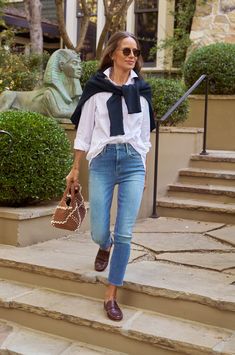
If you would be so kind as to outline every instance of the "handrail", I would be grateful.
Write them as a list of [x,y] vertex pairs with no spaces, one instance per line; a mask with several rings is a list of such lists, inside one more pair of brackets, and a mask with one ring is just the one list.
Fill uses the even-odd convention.
[[0,130],[0,134],[4,134],[8,135],[9,139],[10,139],[9,150],[10,151],[12,147],[13,143],[13,136],[9,132],[4,130]]
[[168,119],[168,118],[180,105],[192,92],[196,89],[207,76],[205,74],[201,76],[190,88],[173,106],[161,117],[160,121],[162,122]]
[[205,96],[204,117],[204,123],[203,144],[203,148],[201,153],[199,154],[203,155],[207,155],[206,148],[207,123],[208,101],[208,83],[209,79],[207,75],[203,74],[175,104],[159,119],[156,119],[156,123],[155,146],[155,164],[154,177],[153,200],[153,207],[152,218],[158,218],[157,211],[156,203],[157,197],[158,168],[159,144],[159,138],[160,124],[168,119],[170,116],[180,105],[206,78],[205,92]]

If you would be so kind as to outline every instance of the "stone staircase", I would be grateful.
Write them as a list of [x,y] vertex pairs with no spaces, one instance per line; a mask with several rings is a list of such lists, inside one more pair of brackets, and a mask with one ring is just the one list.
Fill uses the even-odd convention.
[[208,155],[195,154],[191,156],[190,163],[190,167],[179,171],[179,177],[176,183],[169,185],[167,196],[158,199],[158,214],[161,216],[168,216],[209,221],[214,221],[235,224],[235,151],[208,151]]
[[98,273],[93,270],[93,261],[98,248],[90,239],[89,233],[83,233],[22,248],[4,245],[0,249],[0,332],[0,353],[31,355],[43,354],[54,355],[98,354],[173,355],[231,355],[235,353],[235,280],[233,270],[228,265],[235,266],[229,259],[225,271],[221,273],[213,269],[192,267],[175,262],[169,262],[167,250],[176,250],[175,257],[182,252],[182,236],[184,240],[185,250],[193,250],[191,239],[195,238],[195,253],[200,251],[197,244],[201,245],[201,252],[213,255],[234,256],[235,241],[231,229],[225,228],[223,234],[227,241],[208,236],[223,231],[224,225],[217,223],[204,223],[163,218],[158,220],[149,220],[136,225],[131,256],[124,287],[119,291],[119,300],[125,315],[122,322],[113,322],[106,318],[103,309],[103,298],[108,272]]

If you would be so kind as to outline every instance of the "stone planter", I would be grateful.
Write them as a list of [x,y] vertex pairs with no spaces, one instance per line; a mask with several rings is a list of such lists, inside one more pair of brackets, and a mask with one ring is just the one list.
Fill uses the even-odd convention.
[[[208,108],[208,118],[207,141],[207,148],[214,150],[235,150],[235,95],[209,95]],[[188,127],[203,127],[204,123],[204,95],[190,95],[189,100],[190,105],[189,118],[181,126]]]
[[[16,246],[25,246],[34,244],[48,240],[53,239],[72,234],[73,232],[58,229],[52,226],[50,222],[56,206],[58,202],[54,202],[46,204],[42,204],[39,206],[22,207],[18,208],[0,207],[0,244],[8,244]],[[86,230],[89,228],[87,216],[82,225],[80,230]]]

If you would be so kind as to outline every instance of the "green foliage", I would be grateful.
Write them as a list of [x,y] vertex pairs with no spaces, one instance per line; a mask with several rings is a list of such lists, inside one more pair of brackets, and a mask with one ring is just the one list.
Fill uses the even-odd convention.
[[41,63],[43,63],[44,69],[49,58],[49,54],[44,52],[43,56],[35,54],[28,55],[24,54],[20,54],[12,53],[4,48],[0,46],[0,93],[5,90],[12,90],[25,91],[34,89],[40,82],[41,76]]
[[[179,98],[185,93],[185,88],[181,81],[178,80],[166,79],[152,77],[145,80],[150,84],[152,91],[152,95],[153,107],[154,111],[159,119],[170,109],[172,105],[176,103]],[[184,101],[179,107],[169,118],[169,119],[164,122],[163,125],[173,126],[180,122],[186,121],[188,110],[188,102]]]
[[[194,50],[188,58],[184,66],[183,73],[186,86],[189,87],[203,74],[207,74],[211,78],[210,93],[213,94],[235,94],[235,44],[223,43],[216,43]],[[204,84],[199,87],[195,93],[204,93]]]
[[13,135],[13,145],[10,154],[7,137],[0,139],[0,205],[11,206],[23,206],[45,200],[49,200],[60,197],[65,187],[65,177],[69,171],[72,161],[70,143],[63,130],[54,119],[30,112],[10,111],[0,113],[0,128],[7,131]]
[[94,75],[98,68],[99,62],[96,60],[92,60],[90,61],[86,61],[82,62],[82,75],[80,80],[82,88],[84,88],[85,84],[90,78],[93,74]]
[[2,17],[3,13],[2,11],[3,7],[7,4],[7,1],[5,0],[0,0],[0,26],[4,26],[5,24],[5,23]]
[[191,44],[190,35],[192,20],[195,12],[196,4],[196,0],[178,0],[176,3],[176,8],[172,15],[174,16],[175,22],[174,34],[173,37],[169,37],[157,44],[156,47],[151,50],[151,56],[158,50],[164,49],[168,49],[173,51],[173,66],[180,67],[184,62],[186,54],[188,48]]

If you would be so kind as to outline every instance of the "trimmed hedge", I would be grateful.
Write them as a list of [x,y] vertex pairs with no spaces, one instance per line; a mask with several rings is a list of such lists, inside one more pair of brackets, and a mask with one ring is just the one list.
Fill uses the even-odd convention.
[[[177,80],[158,78],[152,77],[145,80],[150,84],[152,91],[152,99],[154,112],[156,113],[158,119],[160,119],[168,110],[172,105],[176,103],[179,98],[186,92],[184,84],[181,81]],[[188,110],[188,102],[186,99],[178,108],[162,125],[173,126],[180,122],[184,122],[187,118]]]
[[99,63],[97,60],[92,60],[90,61],[85,61],[81,63],[82,69],[82,73],[80,81],[81,83],[83,89],[86,83],[95,73],[98,69]]
[[41,77],[41,62],[43,65],[44,70],[49,58],[49,54],[44,51],[43,55],[33,54],[29,55],[12,53],[7,51],[0,47],[0,93],[5,90],[21,91],[25,91],[32,90],[40,83]]
[[66,185],[65,178],[70,169],[72,162],[70,143],[64,131],[58,124],[55,119],[43,116],[37,113],[17,111],[7,111],[0,114],[0,129],[5,130],[12,134],[13,138],[13,144],[11,152],[9,154],[9,146],[7,141],[7,137],[0,139],[0,151],[1,157],[0,168],[1,172],[0,177],[0,205],[11,206],[23,206],[45,200],[49,200],[57,198],[61,196]]
[[[235,95],[235,44],[223,43],[216,43],[194,50],[188,58],[184,66],[183,72],[185,83],[188,88],[192,86],[195,81],[203,74],[207,74],[211,78],[210,93],[212,94]],[[204,93],[205,83],[202,83],[198,89],[193,93]]]

